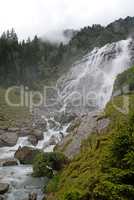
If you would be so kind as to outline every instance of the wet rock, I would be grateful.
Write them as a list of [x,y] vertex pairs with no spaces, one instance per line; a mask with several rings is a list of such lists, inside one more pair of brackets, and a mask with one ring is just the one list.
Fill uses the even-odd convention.
[[15,153],[14,157],[19,160],[21,164],[32,164],[33,162],[33,161],[38,153],[40,153],[40,150],[39,149],[35,149],[30,147],[25,146],[23,147],[19,147],[17,151]]
[[75,130],[74,129],[78,128],[81,122],[82,121],[78,118],[76,118],[70,125],[67,130],[67,132],[71,132]]
[[31,129],[27,127],[23,128],[21,128],[19,134],[21,137],[24,137],[29,135],[31,131]]
[[58,139],[53,135],[53,137],[52,135],[49,141],[49,145],[56,145],[57,144],[56,140]]
[[44,196],[42,200],[47,200],[46,196]]
[[65,137],[64,136],[63,132],[60,131],[59,134],[61,138],[61,139]]
[[0,147],[7,146],[12,146],[16,145],[18,138],[18,134],[14,132],[5,132],[1,135],[0,136]]
[[103,119],[99,119],[97,122],[97,132],[99,133],[108,127],[109,123],[110,123],[110,119],[106,118],[101,118]]
[[34,146],[36,146],[38,144],[38,140],[36,136],[32,135],[29,135],[28,137],[28,141]]
[[50,119],[51,120],[48,120],[50,130],[51,129],[57,129],[59,126],[55,121]]
[[35,121],[34,126],[36,128],[42,131],[46,131],[47,129],[47,123],[45,119],[39,119]]
[[12,127],[7,129],[9,130],[7,131],[12,132],[19,132],[20,129],[15,127]]
[[6,200],[5,197],[0,195],[0,200]]
[[[90,113],[89,115],[85,115],[82,119],[80,118],[81,123],[80,123],[78,127],[75,128],[75,124],[73,121],[72,124],[72,129],[73,127],[74,129],[71,133],[67,135],[56,145],[55,149],[56,151],[60,151],[64,153],[67,157],[72,159],[73,157],[79,153],[81,146],[82,141],[87,139],[92,132],[93,132],[97,125],[97,119],[93,117],[96,114],[95,112],[93,115]],[[74,127],[73,124],[73,122],[74,123]],[[76,120],[77,122],[77,119]]]
[[0,183],[0,194],[3,194],[7,192],[9,188],[9,184],[5,183]]
[[69,113],[71,114],[65,113],[57,113],[54,118],[55,118],[56,121],[62,124],[67,124],[73,120],[77,117],[75,113]]
[[37,200],[37,194],[35,193],[31,193],[30,195],[29,193],[29,197],[28,200]]
[[14,166],[18,165],[18,163],[16,159],[4,159],[0,160],[0,166],[4,166],[2,167],[9,166]]
[[30,133],[30,135],[34,136],[38,139],[36,140],[43,140],[44,136],[42,131],[37,129],[33,129]]
[[5,131],[6,130],[0,129],[0,135],[2,135]]

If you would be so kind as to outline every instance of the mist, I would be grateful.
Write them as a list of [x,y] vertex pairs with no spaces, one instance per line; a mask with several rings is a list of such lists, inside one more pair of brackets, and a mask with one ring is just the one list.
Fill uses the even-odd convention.
[[98,0],[49,0],[50,1],[44,0],[12,0],[14,1],[8,0],[0,0],[0,33],[8,29],[14,27],[20,39],[26,39],[29,35],[32,39],[36,35],[43,37],[50,40],[57,41],[63,40],[61,41],[67,42],[65,37],[63,36],[62,31],[66,29],[73,29],[77,30],[85,26],[95,24],[99,24],[106,25],[111,22],[121,17],[123,18],[127,16],[133,16],[133,12],[134,2],[133,0],[111,0],[113,1],[101,0],[98,4]]

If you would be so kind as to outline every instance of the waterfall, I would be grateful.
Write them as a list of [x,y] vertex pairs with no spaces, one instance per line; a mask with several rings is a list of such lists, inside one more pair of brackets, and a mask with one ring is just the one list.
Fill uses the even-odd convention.
[[[56,96],[57,105],[53,107],[49,106],[45,108],[43,107],[40,112],[40,114],[42,110],[44,114],[43,118],[47,123],[47,128],[44,134],[44,140],[38,142],[36,147],[45,151],[52,151],[54,147],[53,142],[56,143],[60,141],[67,133],[67,129],[69,125],[68,118],[72,113],[78,115],[88,113],[89,115],[91,111],[97,111],[103,109],[111,97],[114,83],[117,75],[127,69],[131,65],[132,55],[131,48],[133,43],[131,39],[126,39],[112,44],[108,44],[101,48],[96,48],[91,52],[85,55],[81,60],[74,63],[67,73],[62,76],[57,82],[56,88],[57,92],[58,100]],[[42,195],[40,189],[44,182],[44,180],[34,178],[29,176],[32,171],[32,167],[28,166],[18,165],[20,166],[1,167],[0,177],[3,182],[9,182],[11,186],[10,190],[7,196],[7,200],[22,200],[28,196],[30,190],[29,185],[33,186],[32,190],[40,194],[39,195],[38,200],[42,199]],[[32,146],[28,141],[28,137],[20,137],[17,143],[14,147],[6,147],[0,148],[0,159],[7,158],[12,158],[15,152],[19,146]],[[51,111],[52,115],[48,115]],[[36,188],[39,184],[40,188]],[[61,115],[62,112],[65,115]],[[64,121],[66,123],[61,123]]]
[[126,39],[128,40],[123,40],[112,44],[108,44],[101,48],[96,48],[91,52],[84,56],[83,59],[73,65],[69,72],[60,78],[57,83],[58,93],[63,106],[62,106],[61,110],[63,110],[66,112],[70,112],[83,113],[98,109],[103,109],[110,98],[112,94],[113,86],[115,80],[117,75],[122,72],[126,69],[131,65],[130,58],[130,51],[129,47],[131,43],[132,39]]

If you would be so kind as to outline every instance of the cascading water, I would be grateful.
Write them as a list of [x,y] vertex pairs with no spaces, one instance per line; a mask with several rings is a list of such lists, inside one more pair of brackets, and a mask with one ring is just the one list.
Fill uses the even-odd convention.
[[88,113],[93,110],[98,109],[103,109],[110,98],[113,90],[113,85],[117,75],[125,70],[130,64],[130,52],[129,48],[131,41],[131,39],[120,41],[116,43],[108,44],[101,48],[95,48],[92,52],[88,54],[79,62],[75,63],[71,70],[58,81],[57,85],[58,89],[58,93],[62,102],[63,107],[62,108],[65,112]]
[[[113,86],[115,79],[118,74],[122,72],[126,69],[131,65],[131,53],[132,39],[127,39],[129,40],[120,41],[116,43],[108,44],[101,48],[96,48],[90,53],[84,56],[82,60],[74,64],[67,74],[61,77],[57,82],[58,100],[58,104],[57,109],[51,110],[54,116],[48,119],[45,115],[43,119],[47,121],[47,130],[44,134],[44,140],[40,141],[36,147],[44,150],[45,151],[52,151],[54,145],[48,145],[50,139],[54,136],[57,142],[62,139],[63,135],[58,133],[66,134],[66,130],[69,124],[67,123],[62,127],[58,120],[55,122],[55,112],[58,113],[64,112],[64,114],[69,113],[83,114],[98,110],[103,109],[110,98],[112,94]],[[11,184],[9,194],[7,194],[7,200],[22,200],[26,198],[29,191],[35,191],[40,193],[40,188],[38,189],[35,187],[41,186],[42,180],[40,179],[35,179],[29,176],[32,171],[31,166],[17,166],[13,167],[1,167],[0,172],[0,179]],[[12,158],[15,152],[19,146],[31,146],[28,142],[26,137],[24,138],[20,138],[15,146],[11,148],[7,147],[0,148],[0,159],[7,158]],[[50,121],[55,123],[56,128],[54,127],[50,127]],[[39,194],[38,198],[39,200],[42,198]],[[29,185],[34,186],[29,189]],[[49,112],[49,109],[46,110]]]

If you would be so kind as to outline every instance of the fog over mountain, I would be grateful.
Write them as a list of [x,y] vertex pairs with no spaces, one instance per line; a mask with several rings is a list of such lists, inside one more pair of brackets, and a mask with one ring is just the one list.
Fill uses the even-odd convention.
[[99,1],[97,0],[91,1],[93,0],[51,0],[47,1],[41,0],[12,0],[14,1],[7,0],[3,0],[5,1],[0,0],[0,33],[12,27],[14,27],[20,39],[25,39],[29,36],[32,37],[36,34],[40,36],[46,37],[52,40],[59,40],[59,37],[62,41],[64,39],[61,34],[62,30],[69,29],[79,29],[84,26],[95,24],[99,24],[106,25],[117,18],[129,16],[133,16],[133,12],[134,2],[133,0],[115,0],[111,1],[103,0]]

